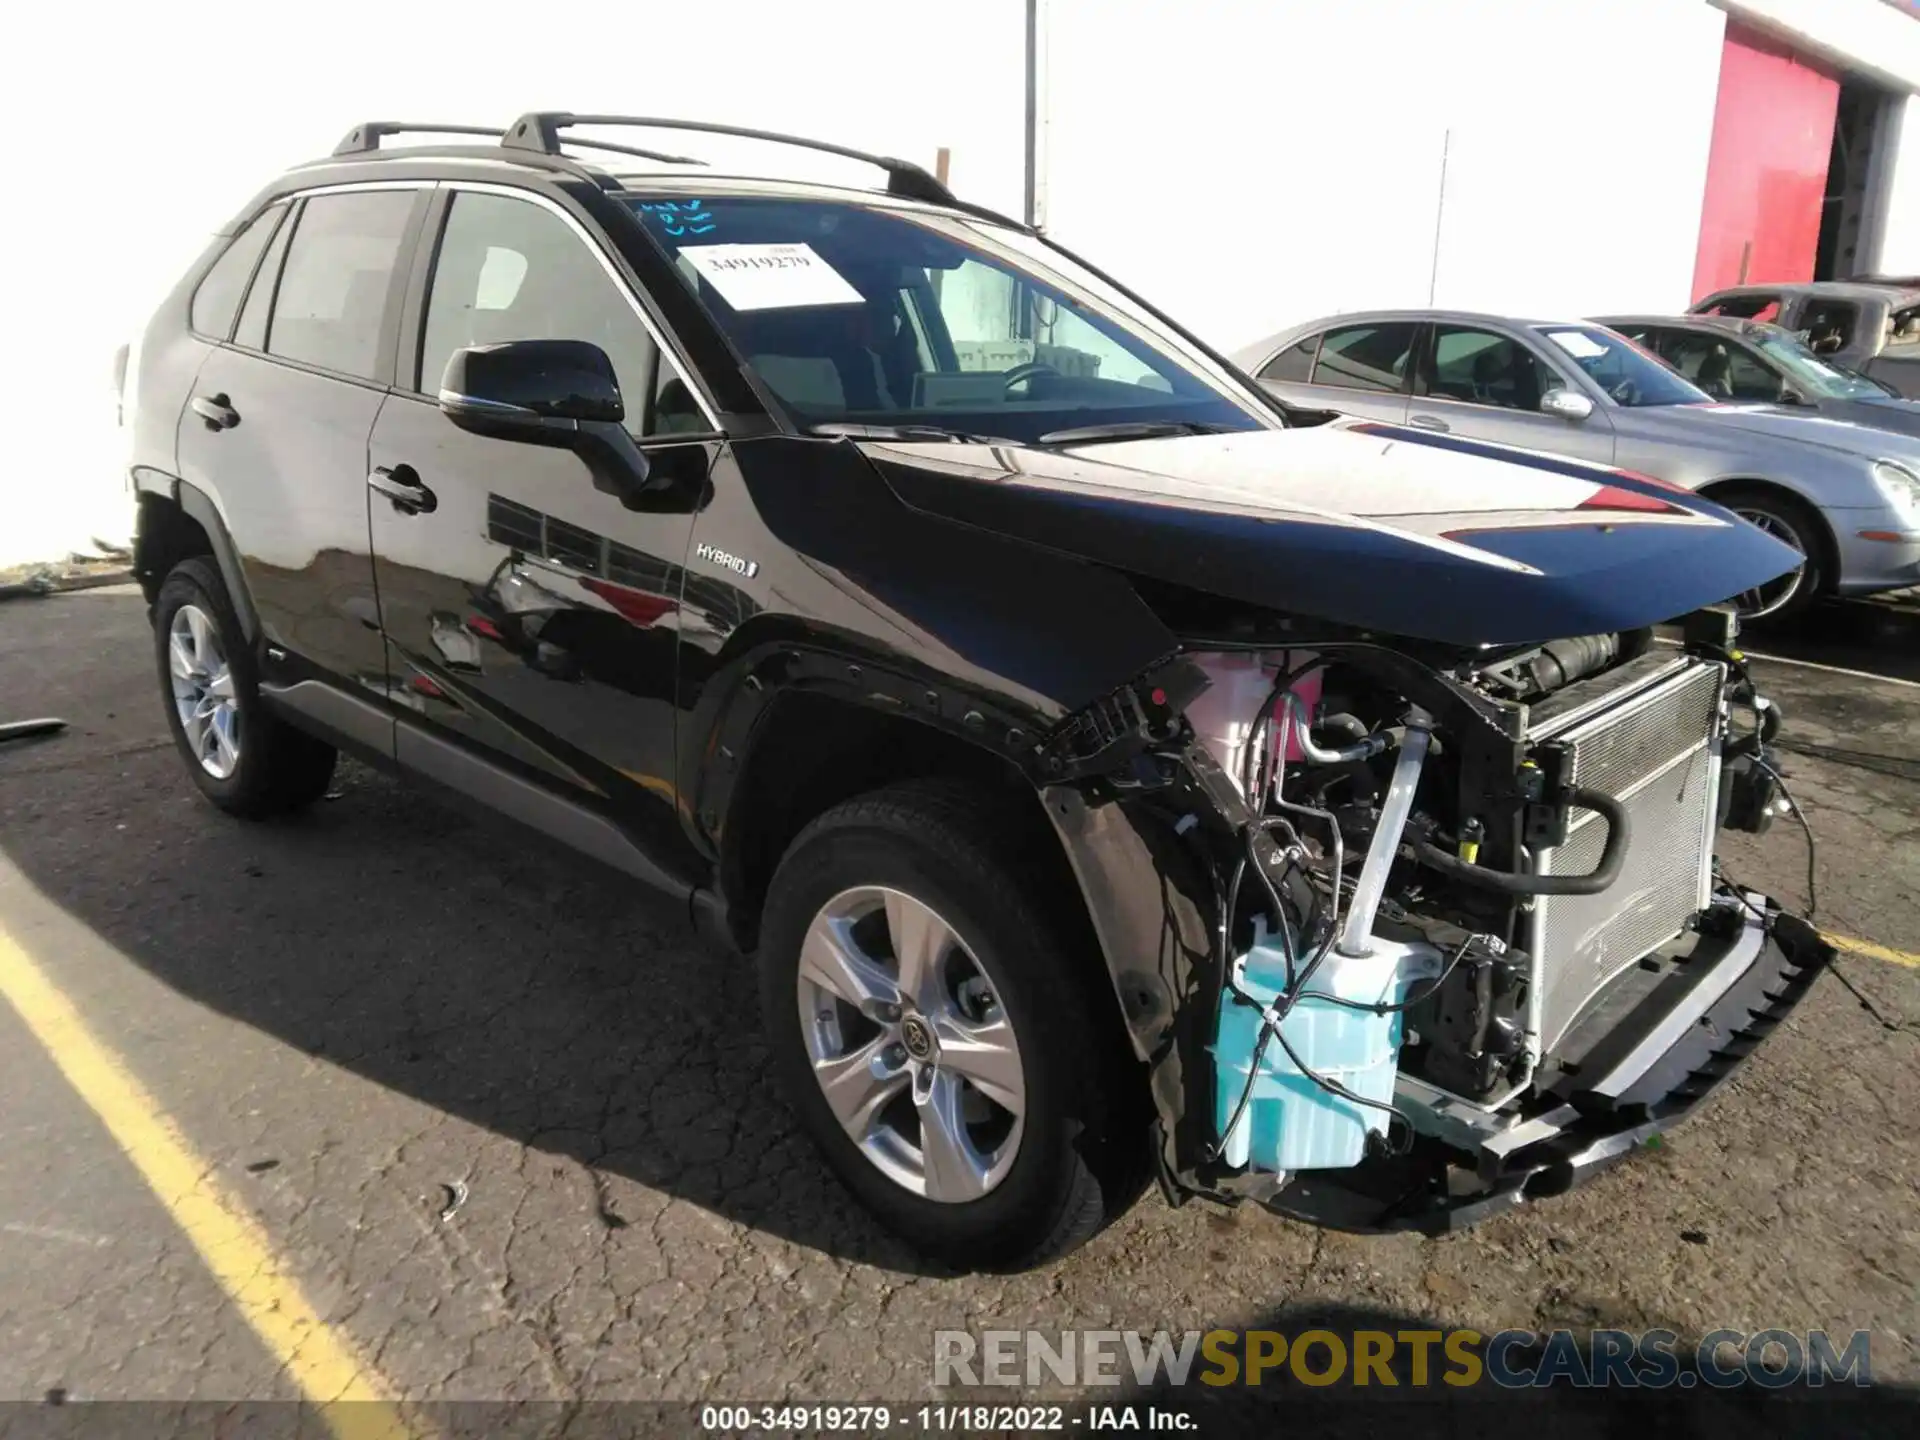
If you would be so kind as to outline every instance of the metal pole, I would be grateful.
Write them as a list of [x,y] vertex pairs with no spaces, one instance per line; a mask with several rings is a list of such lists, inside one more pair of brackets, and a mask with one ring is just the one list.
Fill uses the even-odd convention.
[[1043,229],[1045,222],[1045,0],[1026,0],[1025,45],[1025,159],[1023,219],[1031,226]]

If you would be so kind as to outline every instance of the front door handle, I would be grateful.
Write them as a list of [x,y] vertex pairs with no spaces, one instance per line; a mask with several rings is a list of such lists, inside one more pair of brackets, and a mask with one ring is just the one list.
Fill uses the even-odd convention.
[[1441,418],[1429,415],[1413,415],[1408,422],[1412,427],[1435,432],[1444,433],[1450,432],[1450,425]]
[[396,511],[409,515],[434,511],[437,505],[437,498],[431,490],[421,482],[416,471],[410,466],[402,464],[394,467],[377,467],[366,477],[369,488],[387,497]]
[[209,429],[217,432],[237,426],[240,420],[238,413],[232,407],[228,394],[221,393],[211,396],[194,395],[190,402],[192,410],[201,417]]

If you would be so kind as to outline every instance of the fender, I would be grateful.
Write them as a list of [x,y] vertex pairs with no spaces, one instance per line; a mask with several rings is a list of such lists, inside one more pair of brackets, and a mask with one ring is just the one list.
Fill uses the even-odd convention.
[[261,633],[259,618],[230,532],[213,498],[195,485],[151,467],[139,466],[132,471],[132,483],[137,496],[158,496],[174,504],[205,533],[244,634],[250,643],[258,643]]

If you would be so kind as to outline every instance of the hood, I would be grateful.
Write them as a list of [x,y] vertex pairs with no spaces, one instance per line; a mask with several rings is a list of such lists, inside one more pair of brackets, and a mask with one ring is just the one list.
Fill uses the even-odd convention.
[[1882,421],[1835,408],[1845,402],[1825,402],[1817,414],[1799,408],[1754,404],[1727,404],[1644,407],[1630,411],[1635,430],[1644,436],[1657,430],[1683,442],[1688,437],[1710,443],[1718,433],[1730,428],[1775,444],[1802,445],[1864,459],[1892,458],[1911,463],[1920,462],[1920,434]]
[[857,442],[906,505],[1113,567],[1233,599],[1376,632],[1466,646],[1515,644],[1654,624],[1723,600],[1790,571],[1799,555],[1712,503],[1642,476],[1556,457],[1373,422],[1340,421],[1320,427],[1133,441],[1062,449],[941,443]]
[[1820,413],[1825,416],[1920,439],[1920,402],[1888,396],[1879,398],[1843,399],[1825,400],[1820,403]]

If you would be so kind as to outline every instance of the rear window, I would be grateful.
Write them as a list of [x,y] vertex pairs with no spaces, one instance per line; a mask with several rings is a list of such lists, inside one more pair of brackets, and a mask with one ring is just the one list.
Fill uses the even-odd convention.
[[266,347],[271,354],[348,375],[371,379],[377,373],[382,319],[415,196],[411,190],[385,190],[322,195],[308,198],[296,223],[275,296]]
[[230,335],[242,296],[261,254],[284,215],[285,206],[274,205],[250,222],[231,242],[202,279],[193,296],[190,308],[190,327],[199,334],[224,342]]
[[1260,379],[1280,382],[1307,383],[1310,378],[1320,338],[1317,334],[1300,341],[1284,350],[1268,362],[1259,373]]

